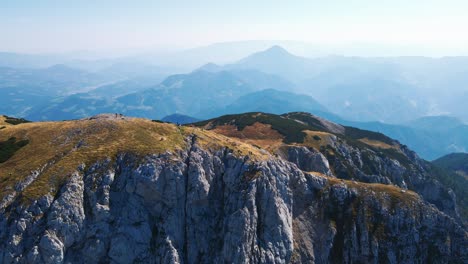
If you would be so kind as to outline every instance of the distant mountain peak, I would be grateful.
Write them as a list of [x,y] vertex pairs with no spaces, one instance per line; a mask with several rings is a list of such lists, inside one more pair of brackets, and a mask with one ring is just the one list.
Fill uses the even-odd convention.
[[233,68],[239,68],[258,69],[264,72],[271,74],[275,74],[285,78],[292,77],[290,76],[295,74],[291,72],[291,69],[298,68],[303,69],[308,62],[309,61],[305,58],[292,54],[282,47],[277,45],[275,45],[265,50],[254,53],[249,56],[242,59],[235,64],[226,66]]
[[296,57],[296,56],[290,53],[285,49],[282,47],[278,45],[274,45],[267,49],[262,51],[257,52],[243,59],[243,61],[251,60],[264,59],[266,58],[280,60],[284,59],[288,59]]
[[162,121],[167,122],[178,124],[183,124],[194,123],[200,121],[199,119],[189,116],[183,114],[175,113],[174,114],[168,115],[161,119]]
[[256,53],[252,55],[259,55],[277,58],[280,57],[285,57],[296,56],[292,54],[284,48],[278,45],[274,45],[267,49]]
[[271,52],[276,53],[283,53],[290,54],[286,49],[278,45],[273,45],[275,46],[272,46],[263,52],[273,53]]
[[220,66],[214,63],[210,63],[212,62],[208,63],[201,67],[220,67]]
[[222,70],[222,67],[214,63],[208,63],[195,70],[196,71],[204,71],[213,72],[217,72]]

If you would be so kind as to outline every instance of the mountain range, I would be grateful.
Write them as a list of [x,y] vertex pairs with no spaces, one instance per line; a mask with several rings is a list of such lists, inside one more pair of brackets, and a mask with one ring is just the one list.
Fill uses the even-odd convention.
[[[462,72],[468,70],[466,63],[444,59],[412,58],[366,58],[333,56],[311,59],[294,55],[279,46],[274,46],[266,50],[259,52],[242,59],[235,63],[216,68],[217,71],[222,70],[256,69],[266,73],[277,75],[295,84],[294,91],[311,95],[335,113],[353,121],[379,121],[393,123],[408,121],[422,116],[449,113],[466,121],[467,117],[463,111],[452,112],[454,107],[447,107],[447,100],[454,100],[451,96],[443,93],[444,85],[449,85],[454,93],[463,95],[466,91]],[[446,74],[446,70],[438,74],[434,71],[443,65],[452,69],[456,68],[460,75],[452,74]],[[439,81],[435,78],[442,78],[446,83]],[[458,58],[463,62],[467,58]],[[429,86],[427,79],[431,80]]]
[[[77,119],[108,112],[157,119],[177,113],[201,120],[225,114],[254,111],[269,112],[279,114],[294,111],[305,111],[321,116],[342,124],[385,133],[414,149],[424,158],[431,160],[452,152],[466,152],[468,148],[466,133],[466,113],[464,103],[467,93],[464,74],[468,66],[464,57],[434,59],[421,57],[373,58],[331,56],[316,58],[307,58],[294,55],[279,46],[274,46],[228,64],[222,65],[210,63],[183,74],[171,74],[171,69],[144,62],[127,59],[96,61],[96,65],[85,70],[81,66],[92,63],[69,63],[80,67],[74,68],[63,64],[42,68],[0,68],[0,110],[5,114],[35,120],[54,120]],[[444,94],[444,85],[450,85],[453,95]],[[15,54],[9,54],[9,59],[0,65],[13,61]],[[420,122],[426,119],[431,121],[424,125]],[[11,63],[14,66],[30,64]],[[18,61],[28,61],[20,56]]]

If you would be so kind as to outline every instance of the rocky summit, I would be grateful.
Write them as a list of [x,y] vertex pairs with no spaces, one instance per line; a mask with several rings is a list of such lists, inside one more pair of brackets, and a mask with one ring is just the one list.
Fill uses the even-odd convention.
[[57,122],[12,122],[3,115],[0,120],[0,263],[468,263],[468,236],[465,213],[466,205],[461,201],[456,188],[437,170],[405,146],[381,134],[338,125],[306,113],[275,115],[260,113],[249,113],[222,117],[184,126],[117,115],[103,115],[80,120]]

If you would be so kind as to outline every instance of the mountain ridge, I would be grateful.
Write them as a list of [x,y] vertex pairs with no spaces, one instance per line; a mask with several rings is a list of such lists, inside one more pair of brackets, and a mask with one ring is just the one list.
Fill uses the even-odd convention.
[[[118,261],[125,262],[157,260],[163,262],[189,263],[196,262],[226,262],[241,263],[247,259],[255,263],[279,261],[297,263],[305,262],[322,263],[344,260],[352,262],[366,261],[427,261],[434,258],[445,262],[461,263],[467,255],[468,234],[451,206],[452,198],[444,198],[449,192],[427,174],[425,165],[413,153],[394,141],[376,133],[349,129],[305,113],[291,113],[282,116],[259,113],[225,116],[192,126],[179,126],[116,114],[108,114],[72,121],[26,123],[8,126],[0,131],[0,142],[12,137],[29,140],[29,144],[16,151],[12,157],[0,164],[0,185],[2,196],[0,204],[0,240],[1,262],[21,261],[38,263]],[[397,156],[387,156],[387,146],[400,148],[408,163],[399,165]],[[406,184],[397,177],[398,170],[408,166],[416,170],[409,178],[403,174]],[[278,148],[263,148],[260,140],[279,143]],[[428,191],[414,191],[419,177]],[[366,168],[360,167],[356,157],[368,158]],[[364,242],[370,248],[358,246]],[[46,145],[41,152],[35,150]],[[381,169],[393,165],[391,170]]]
[[[391,183],[401,187],[416,190],[431,189],[439,184],[429,187],[426,182],[413,182],[418,176],[413,174],[426,175],[427,179],[439,179],[446,182],[446,176],[443,172],[432,169],[430,163],[421,159],[406,146],[380,133],[363,130],[347,126],[338,125],[314,116],[308,113],[289,113],[280,116],[258,112],[224,116],[196,123],[194,125],[213,130],[226,136],[231,136],[266,149],[287,159],[295,160],[296,152],[305,150],[295,148],[300,147],[313,148],[318,153],[327,159],[336,168],[334,172],[337,177],[347,179],[355,179],[362,182],[370,182]],[[433,198],[431,191],[421,195],[423,195],[436,204],[440,202],[439,198]],[[385,165],[387,158],[398,162],[397,169],[390,169],[391,163]],[[271,140],[265,140],[262,135],[273,135],[272,130],[280,134]],[[462,207],[465,216],[468,208],[465,203]],[[454,183],[450,183],[452,188],[462,191]],[[372,165],[376,161],[382,158],[382,164]],[[331,173],[321,168],[320,173]],[[378,168],[389,167],[382,172]],[[447,191],[438,190],[450,196]],[[374,173],[381,175],[376,178]],[[264,126],[257,126],[260,122]],[[454,195],[451,199],[457,199]]]

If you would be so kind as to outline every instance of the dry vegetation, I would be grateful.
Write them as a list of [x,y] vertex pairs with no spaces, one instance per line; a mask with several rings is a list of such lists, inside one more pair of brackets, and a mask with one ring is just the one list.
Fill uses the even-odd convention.
[[142,119],[106,120],[96,119],[98,120],[88,120],[57,122],[26,123],[14,126],[8,126],[0,131],[0,142],[12,137],[19,139],[28,139],[30,143],[18,151],[8,160],[0,165],[0,193],[4,196],[13,191],[13,186],[18,182],[26,178],[32,171],[44,168],[41,174],[23,193],[24,198],[37,198],[47,193],[51,190],[56,190],[66,177],[76,170],[79,165],[83,163],[89,165],[99,160],[115,157],[119,153],[128,152],[140,155],[169,151],[184,148],[184,138],[179,129],[174,125],[157,123]]
[[381,198],[382,202],[386,198],[385,195],[389,195],[392,203],[398,203],[400,202],[406,205],[411,204],[421,199],[418,194],[410,190],[405,190],[393,185],[376,183],[367,183],[359,182],[351,180],[346,180],[329,177],[327,177],[330,185],[343,184],[349,188],[353,188],[357,190],[359,194],[363,196],[370,195],[373,197]]
[[246,127],[240,131],[233,125],[226,125],[218,126],[211,131],[233,138],[237,138],[241,140],[246,143],[262,148],[272,153],[276,152],[276,151],[282,144],[284,137],[279,133],[275,130],[271,128],[271,125],[270,125],[257,122],[252,125]]
[[[276,153],[280,147],[289,145],[283,142],[284,136],[270,126],[258,122],[246,127],[239,131],[235,126],[227,125],[220,126],[212,130],[193,127],[181,127],[171,124],[153,122],[149,120],[133,118],[111,119],[97,119],[59,122],[46,122],[26,123],[13,126],[7,123],[3,125],[4,116],[0,118],[0,126],[6,126],[0,132],[0,142],[15,136],[18,140],[28,139],[30,143],[19,150],[9,159],[5,162],[0,164],[0,199],[12,192],[15,184],[25,179],[32,171],[42,169],[42,172],[37,179],[24,190],[23,195],[24,200],[35,199],[52,191],[57,191],[70,174],[76,171],[81,164],[88,166],[98,161],[110,158],[114,158],[120,153],[132,153],[136,155],[156,154],[186,148],[185,136],[196,135],[197,143],[202,147],[208,150],[219,150],[223,148],[230,148],[236,156],[249,156],[252,161],[266,160],[272,157],[270,153]],[[392,185],[358,183],[353,181],[344,181],[322,175],[318,175],[327,178],[330,184],[345,184],[362,192],[388,193],[391,197],[403,200],[416,199],[417,195],[410,191],[404,191]],[[329,144],[335,135],[325,132],[306,130],[304,145],[318,149]]]
[[6,121],[6,116],[2,115],[0,115],[0,127],[6,126],[5,127],[9,126],[13,125],[4,121]]
[[41,122],[20,124],[15,126],[7,125],[0,132],[0,142],[15,136],[18,140],[28,139],[30,143],[19,150],[5,162],[0,164],[0,200],[5,196],[13,192],[15,184],[23,180],[35,170],[43,170],[38,178],[23,191],[23,197],[25,201],[38,198],[50,192],[57,191],[71,173],[75,172],[81,164],[88,166],[96,162],[109,158],[114,158],[120,153],[132,153],[136,155],[156,154],[185,148],[187,143],[184,138],[194,133],[197,137],[197,143],[206,149],[217,150],[227,147],[237,156],[244,156],[249,155],[252,161],[268,159],[270,156],[268,152],[234,138],[230,138],[204,129],[189,127],[181,127],[171,124],[155,122],[144,119],[131,118],[107,119],[99,119],[56,122]]
[[381,141],[368,139],[369,138],[363,138],[358,140],[360,141],[370,146],[371,146],[382,149],[394,149],[399,150],[399,147],[396,145],[392,145],[385,143]]
[[190,135],[192,134],[197,136],[197,142],[202,148],[215,151],[220,149],[225,148],[231,149],[236,156],[250,156],[251,160],[256,161],[265,160],[271,157],[267,151],[246,143],[236,138],[227,137],[212,130],[208,130],[192,127],[182,127],[183,134]]
[[334,140],[332,139],[337,137],[336,136],[330,133],[326,132],[316,131],[307,130],[303,132],[307,133],[306,134],[303,145],[314,148],[320,151],[320,147],[324,146],[331,145]]

